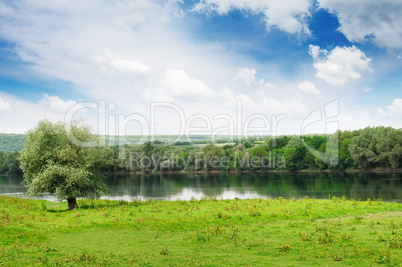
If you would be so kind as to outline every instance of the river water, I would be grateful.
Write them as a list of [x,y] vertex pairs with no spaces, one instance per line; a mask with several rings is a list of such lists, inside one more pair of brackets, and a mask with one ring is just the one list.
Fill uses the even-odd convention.
[[[402,202],[402,173],[336,173],[325,173],[321,172],[307,173],[300,173],[282,172],[280,173],[266,173],[210,174],[148,174],[144,175],[138,174],[108,174],[106,182],[111,192],[109,196],[103,198],[128,201],[141,199],[145,200],[151,198],[157,200],[189,200],[193,197],[197,199],[204,197],[215,197],[219,199],[248,198],[274,198],[280,196],[284,198],[301,198],[306,197],[320,199],[327,199],[331,196],[344,197],[358,200],[375,199]],[[23,176],[0,176],[0,194],[28,198],[25,187],[21,185]],[[44,195],[41,199],[55,201],[54,196]]]

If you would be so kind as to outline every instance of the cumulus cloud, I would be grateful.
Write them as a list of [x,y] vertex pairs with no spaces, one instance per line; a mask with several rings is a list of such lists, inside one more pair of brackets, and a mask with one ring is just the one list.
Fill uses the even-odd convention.
[[265,90],[259,89],[256,93],[256,97],[257,101],[256,102],[260,110],[264,110],[273,114],[277,114],[277,115],[282,113],[288,115],[286,116],[293,117],[304,116],[308,114],[308,106],[300,99],[291,99],[293,98],[282,99],[274,98],[269,90]]
[[268,29],[276,27],[290,34],[301,33],[310,34],[306,21],[310,14],[309,9],[312,5],[313,1],[309,0],[284,0],[280,1],[274,0],[267,0],[263,1],[257,0],[202,0],[195,5],[193,10],[199,12],[210,12],[214,11],[220,15],[226,14],[231,11],[236,9],[251,12],[255,14],[263,14],[265,22]]
[[350,47],[336,47],[331,51],[323,50],[316,46],[310,45],[309,50],[310,55],[313,57],[314,61],[313,67],[317,70],[316,77],[321,79],[328,83],[336,85],[343,85],[352,79],[357,79],[362,77],[361,72],[373,72],[371,65],[372,58],[367,58],[364,52],[354,46]]
[[376,0],[354,1],[346,0],[318,0],[319,7],[327,10],[337,16],[339,20],[340,26],[338,30],[344,34],[349,41],[362,43],[371,41],[378,46],[386,49],[390,51],[402,50],[402,15],[402,2],[398,0],[384,0],[380,1]]
[[[232,63],[241,61],[236,54],[228,54],[222,47],[193,41],[186,27],[177,27],[177,19],[170,17],[173,7],[181,7],[182,1],[173,0],[168,3],[155,0],[146,1],[138,0],[125,0],[114,2],[89,0],[85,3],[76,3],[72,6],[70,1],[62,0],[55,2],[50,1],[33,2],[28,0],[0,2],[0,37],[9,44],[14,57],[23,63],[26,74],[41,80],[49,78],[61,83],[60,91],[66,86],[82,99],[89,100],[105,99],[114,102],[126,112],[148,112],[150,96],[158,95],[168,101],[176,96],[168,89],[158,93],[159,86],[167,68],[194,73],[200,81],[212,87],[222,86],[222,79],[231,81],[240,66]],[[209,95],[210,89],[198,95]],[[15,72],[21,73],[19,66]]]
[[264,89],[259,89],[253,94],[249,96],[243,93],[236,94],[228,88],[224,88],[224,89],[218,92],[217,96],[225,99],[226,103],[230,103],[234,108],[237,104],[237,101],[241,101],[243,107],[250,111],[266,115],[271,114],[285,114],[291,118],[297,117],[304,116],[308,114],[308,106],[300,99],[296,99],[290,98],[284,99],[273,96],[270,90]]
[[1,97],[0,98],[0,112],[3,111],[7,111],[11,110],[11,105],[8,103],[10,102],[8,102]]
[[385,109],[381,108],[378,108],[377,110],[377,114],[383,116],[391,116],[395,115],[398,116],[402,116],[402,100],[401,98],[397,98],[396,100],[395,98],[392,104],[385,107]]
[[[23,133],[32,128],[37,124],[39,120],[46,119],[54,122],[59,121],[64,121],[67,112],[71,106],[77,104],[77,102],[70,100],[64,101],[58,96],[51,96],[45,93],[42,100],[35,102],[27,101],[11,95],[6,94],[1,98],[0,103],[7,99],[7,107],[11,107],[10,112],[3,112],[0,109],[0,128],[2,133]],[[95,130],[98,119],[98,112],[88,110],[84,111],[82,109],[74,113],[73,119],[86,118],[85,122],[91,125]]]
[[217,92],[217,96],[222,98],[226,100],[227,103],[231,106],[236,107],[237,105],[237,101],[241,101],[243,107],[255,107],[255,102],[247,95],[242,93],[238,94],[236,94],[231,90],[228,88],[226,87],[221,90],[222,91]]
[[309,45],[309,54],[314,58],[312,59],[317,60],[319,58],[320,54],[323,51],[321,51],[319,46],[311,45]]
[[255,76],[257,72],[255,69],[251,68],[242,68],[241,70],[240,68],[237,74],[236,79],[242,80],[243,81],[248,85],[250,85],[256,83],[256,81]]
[[[150,101],[171,101],[183,108],[187,116],[198,113],[204,113],[210,116],[222,113],[236,116],[236,101],[242,100],[245,113],[287,114],[288,120],[280,129],[294,134],[297,119],[308,115],[309,107],[316,108],[317,102],[313,97],[303,99],[304,95],[295,92],[294,80],[281,76],[282,68],[274,62],[267,63],[229,49],[223,44],[210,39],[194,39],[191,25],[178,25],[182,20],[175,18],[191,13],[182,0],[161,1],[157,0],[143,1],[139,0],[101,1],[90,0],[72,4],[69,0],[49,1],[20,0],[16,1],[0,1],[0,37],[11,45],[15,56],[19,57],[29,75],[37,80],[50,79],[60,85],[60,90],[65,90],[65,86],[76,91],[71,93],[82,99],[96,102],[100,99],[116,103],[119,114],[137,113],[145,116],[149,114]],[[224,14],[236,10],[263,18],[268,29],[276,28],[287,33],[309,34],[306,21],[314,2],[310,0],[246,0],[196,0],[194,7],[195,12]],[[76,102],[51,95],[28,101],[17,101],[8,95],[1,93],[5,97],[0,100],[0,111],[12,108],[13,112],[0,112],[0,124],[2,131],[17,131],[22,132],[31,127],[41,118],[63,119],[63,111]],[[310,52],[317,66],[317,76],[320,72],[328,80],[338,77],[348,80],[352,80],[344,64],[329,57],[333,52],[313,46]],[[371,70],[370,63],[363,57],[359,60],[370,67],[366,68],[350,63],[351,69],[360,75]],[[244,83],[233,78],[245,66],[254,66],[258,72],[249,67],[240,80],[251,85],[245,92]],[[162,123],[161,133],[174,129],[168,116]],[[298,81],[313,80],[299,72],[293,77]],[[340,70],[329,72],[329,63],[341,66]],[[217,91],[225,86],[232,89]],[[143,78],[130,79],[134,76]]]
[[168,68],[165,72],[165,75],[161,83],[163,87],[167,89],[170,93],[177,97],[189,100],[197,100],[209,98],[214,95],[211,89],[202,81],[198,79],[189,76],[185,71],[181,70],[177,70]]
[[40,104],[49,108],[50,111],[58,113],[65,113],[73,106],[77,104],[77,102],[72,100],[69,100],[65,101],[61,99],[57,96],[50,96],[44,92],[44,96],[42,100],[38,102]]
[[122,73],[138,75],[147,75],[150,71],[150,67],[139,61],[138,60],[122,59],[114,55],[110,49],[104,49],[103,54],[98,54],[94,56],[94,61],[99,64],[99,65],[104,72],[112,74]]
[[299,84],[298,86],[299,90],[305,93],[317,96],[321,96],[321,92],[317,89],[314,83],[309,81],[304,81],[304,82]]

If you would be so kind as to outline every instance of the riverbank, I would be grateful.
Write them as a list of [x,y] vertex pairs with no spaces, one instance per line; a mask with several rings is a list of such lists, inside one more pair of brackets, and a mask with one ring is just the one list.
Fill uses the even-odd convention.
[[369,172],[378,173],[401,173],[402,169],[387,169],[379,168],[377,169],[347,169],[340,171],[335,171],[327,169],[321,170],[310,169],[296,170],[273,170],[269,169],[249,170],[202,170],[196,171],[190,170],[182,171],[174,170],[159,171],[161,170],[155,171],[139,171],[131,172],[133,171],[128,171],[108,172],[108,174],[206,174],[204,173],[212,174],[216,174],[227,173],[231,174],[242,173],[343,173],[341,172],[350,173],[371,173]]
[[[274,170],[266,169],[268,170],[263,169],[257,170],[229,170],[225,171],[219,170],[210,170],[188,171],[190,170],[184,171],[171,170],[161,171],[138,171],[134,172],[130,171],[125,171],[105,172],[105,174],[218,174],[227,173],[231,174],[246,173],[343,173],[341,172],[348,173],[402,173],[402,169],[384,169],[381,168],[377,169],[347,169],[340,171],[335,171],[327,169],[323,170],[306,169],[300,170]],[[0,176],[18,176],[23,174],[18,172],[17,174],[0,174]]]
[[188,201],[136,201],[132,202],[100,200],[81,200],[78,204],[81,208],[69,212],[65,203],[20,199],[0,196],[0,223],[1,233],[0,264],[7,266],[52,265],[85,265],[100,266],[119,265],[152,266],[237,266],[242,265],[263,266],[272,263],[282,266],[328,266],[344,265],[369,266],[383,263],[398,266],[402,258],[402,204],[370,200],[364,201],[347,200],[343,198],[334,198],[327,200],[305,199],[273,199],[231,200],[203,199]]

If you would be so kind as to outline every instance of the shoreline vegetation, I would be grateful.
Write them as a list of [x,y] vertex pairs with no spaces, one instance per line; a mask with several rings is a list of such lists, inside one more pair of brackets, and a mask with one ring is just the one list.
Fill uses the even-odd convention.
[[191,199],[190,201],[158,201],[152,200],[142,201],[78,200],[78,207],[74,210],[67,210],[65,205],[42,200],[34,200],[0,196],[0,236],[0,265],[9,266],[33,266],[37,265],[56,266],[197,266],[265,266],[271,262],[281,266],[371,266],[375,265],[392,266],[399,266],[402,259],[402,204],[377,200],[358,201],[334,196],[329,199],[287,199],[280,197],[273,199],[241,199],[221,200],[214,198]]
[[[141,174],[145,175],[150,174],[183,174],[181,175],[190,174],[218,174],[227,173],[231,174],[231,173],[235,174],[244,173],[329,173],[333,172],[354,173],[401,173],[402,169],[384,169],[378,168],[380,169],[348,169],[337,171],[332,170],[328,169],[322,170],[313,170],[309,169],[299,170],[229,170],[225,171],[219,170],[210,170],[188,171],[175,171],[165,170],[159,171],[161,170],[155,171],[129,171],[125,170],[119,171],[114,171],[104,172],[104,174]],[[23,173],[18,172],[16,173],[1,173],[0,176],[19,176]]]
[[[181,171],[161,170],[155,171],[141,171],[143,170],[135,171],[127,171],[107,172],[110,174],[188,174],[203,174],[207,173],[211,174],[234,173],[234,174],[241,173],[289,173],[293,172],[300,173],[308,173],[333,172],[335,171],[330,169],[318,170],[305,169],[301,170],[278,170],[260,169],[258,170],[215,170]],[[384,169],[378,168],[380,169],[348,169],[337,171],[335,172],[356,173],[397,173],[402,172],[402,169]]]
[[[372,171],[400,172],[402,168],[402,129],[380,126],[378,127],[369,127],[354,131],[339,131],[330,135],[282,136],[273,138],[268,136],[250,137],[239,140],[231,140],[223,136],[215,144],[209,143],[207,136],[194,136],[193,143],[182,141],[172,143],[172,137],[166,136],[160,136],[161,141],[147,142],[140,144],[136,143],[134,137],[131,143],[126,143],[116,146],[116,138],[107,137],[103,142],[109,143],[110,159],[101,167],[103,172],[118,172],[131,173],[136,172],[151,173],[187,173],[208,172],[212,173],[225,172],[249,172],[294,171],[310,172],[321,171],[342,171],[349,172]],[[19,151],[0,151],[0,174],[22,174],[19,161]],[[23,139],[20,135],[0,134],[0,143],[2,147],[11,148],[15,146],[9,144],[14,138],[20,146]]]

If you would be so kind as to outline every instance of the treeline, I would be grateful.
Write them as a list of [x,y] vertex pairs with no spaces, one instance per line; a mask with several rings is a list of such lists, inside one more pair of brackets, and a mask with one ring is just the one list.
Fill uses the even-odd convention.
[[[205,140],[202,140],[198,141],[190,141],[192,142],[186,141],[178,141],[173,143],[174,146],[187,146],[203,144],[207,144],[211,141]],[[218,144],[222,144],[226,143],[231,140],[218,139],[220,140],[215,140],[214,143]]]
[[[103,167],[103,171],[107,172],[128,171],[199,171],[220,170],[224,171],[235,170],[324,170],[328,169],[338,171],[349,169],[373,169],[377,168],[388,169],[402,168],[402,129],[396,129],[382,126],[378,127],[368,127],[364,129],[353,131],[338,131],[331,135],[291,136],[281,136],[276,138],[264,137],[252,137],[227,143],[206,144],[205,146],[194,145],[182,142],[172,145],[168,145],[161,141],[149,142],[137,146],[127,145],[110,147],[112,156]],[[11,173],[20,173],[18,158],[19,152],[0,152],[0,174]]]
[[167,146],[160,142],[148,142],[140,146],[131,147],[127,145],[122,149],[114,151],[116,156],[114,169],[149,171],[182,170],[194,171],[207,170],[257,170],[261,169],[284,170],[323,170],[327,169],[340,171],[347,169],[370,169],[375,168],[394,169],[402,167],[402,129],[382,127],[368,127],[364,129],[353,131],[338,131],[331,135],[293,136],[283,136],[275,138],[269,138],[262,141],[258,138],[245,139],[231,144],[219,145],[209,144],[203,147],[189,146],[190,147]]
[[0,133],[0,151],[9,151],[11,152],[18,151],[22,150],[26,141],[27,137],[25,134],[8,134]]
[[[9,151],[13,152],[22,150],[27,139],[27,134],[8,134],[0,133],[0,151]],[[198,144],[200,145],[209,143],[210,136],[204,135],[194,135],[190,136],[191,142],[188,141],[186,137],[183,136],[179,141],[173,142],[178,137],[174,135],[159,135],[155,137],[159,141],[165,143],[173,143],[174,146],[188,146],[194,144]],[[105,140],[105,142],[111,146],[123,145],[125,144],[136,143],[143,138],[139,135],[131,135],[129,136],[124,136],[123,141],[117,136],[102,136]],[[215,143],[226,143],[230,141],[228,136],[220,135],[216,137]]]

